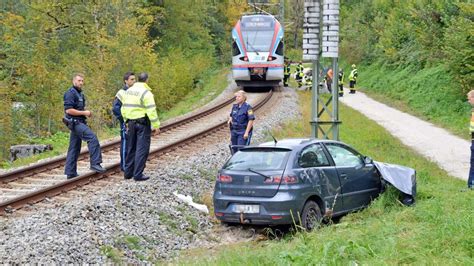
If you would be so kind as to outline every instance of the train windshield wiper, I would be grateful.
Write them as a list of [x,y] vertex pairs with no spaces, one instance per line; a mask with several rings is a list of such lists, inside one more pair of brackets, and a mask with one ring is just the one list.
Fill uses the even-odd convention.
[[253,49],[254,53],[255,51],[258,56],[260,54],[258,52],[252,44],[248,42],[248,38],[247,41],[247,46],[248,46]]

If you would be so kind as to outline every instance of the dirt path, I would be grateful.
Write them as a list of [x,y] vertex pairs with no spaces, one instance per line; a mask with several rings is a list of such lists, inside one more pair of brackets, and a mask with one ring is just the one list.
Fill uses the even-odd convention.
[[436,163],[443,169],[453,176],[460,179],[467,180],[469,171],[470,147],[469,142],[454,135],[443,129],[423,120],[397,110],[370,98],[363,93],[349,94],[347,89],[343,97],[339,99],[341,102],[350,107],[357,110],[370,119],[376,122],[385,128],[406,145],[412,148],[425,157]]

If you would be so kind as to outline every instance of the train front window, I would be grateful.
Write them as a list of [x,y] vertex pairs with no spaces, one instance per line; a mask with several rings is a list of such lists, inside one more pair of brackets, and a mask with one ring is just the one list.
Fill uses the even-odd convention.
[[240,49],[239,49],[237,44],[235,40],[234,40],[232,44],[232,56],[236,56],[240,54],[241,54],[241,53]]
[[272,43],[274,32],[273,30],[253,30],[249,31],[242,31],[242,36],[245,43],[246,48],[248,52],[269,52]]

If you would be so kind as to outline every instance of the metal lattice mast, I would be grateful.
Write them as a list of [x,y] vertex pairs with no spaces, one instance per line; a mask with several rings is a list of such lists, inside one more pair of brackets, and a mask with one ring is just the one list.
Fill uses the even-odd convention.
[[[338,93],[338,63],[337,65],[338,49],[339,15],[339,0],[305,0],[305,19],[303,39],[303,60],[312,60],[313,66],[312,101],[311,123],[312,127],[311,137],[318,138],[321,131],[323,138],[330,139],[330,132],[333,140],[339,140],[339,122]],[[332,90],[328,97],[323,97],[324,92],[320,91],[319,84],[320,71],[319,68],[320,56],[333,58],[332,65],[333,73],[332,86]],[[321,29],[322,24],[322,34],[320,34]]]

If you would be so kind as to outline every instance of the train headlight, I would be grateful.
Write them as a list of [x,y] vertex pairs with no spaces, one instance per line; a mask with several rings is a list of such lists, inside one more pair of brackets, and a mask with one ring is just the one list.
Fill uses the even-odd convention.
[[238,58],[243,61],[249,61],[247,56],[245,56],[243,57]]

